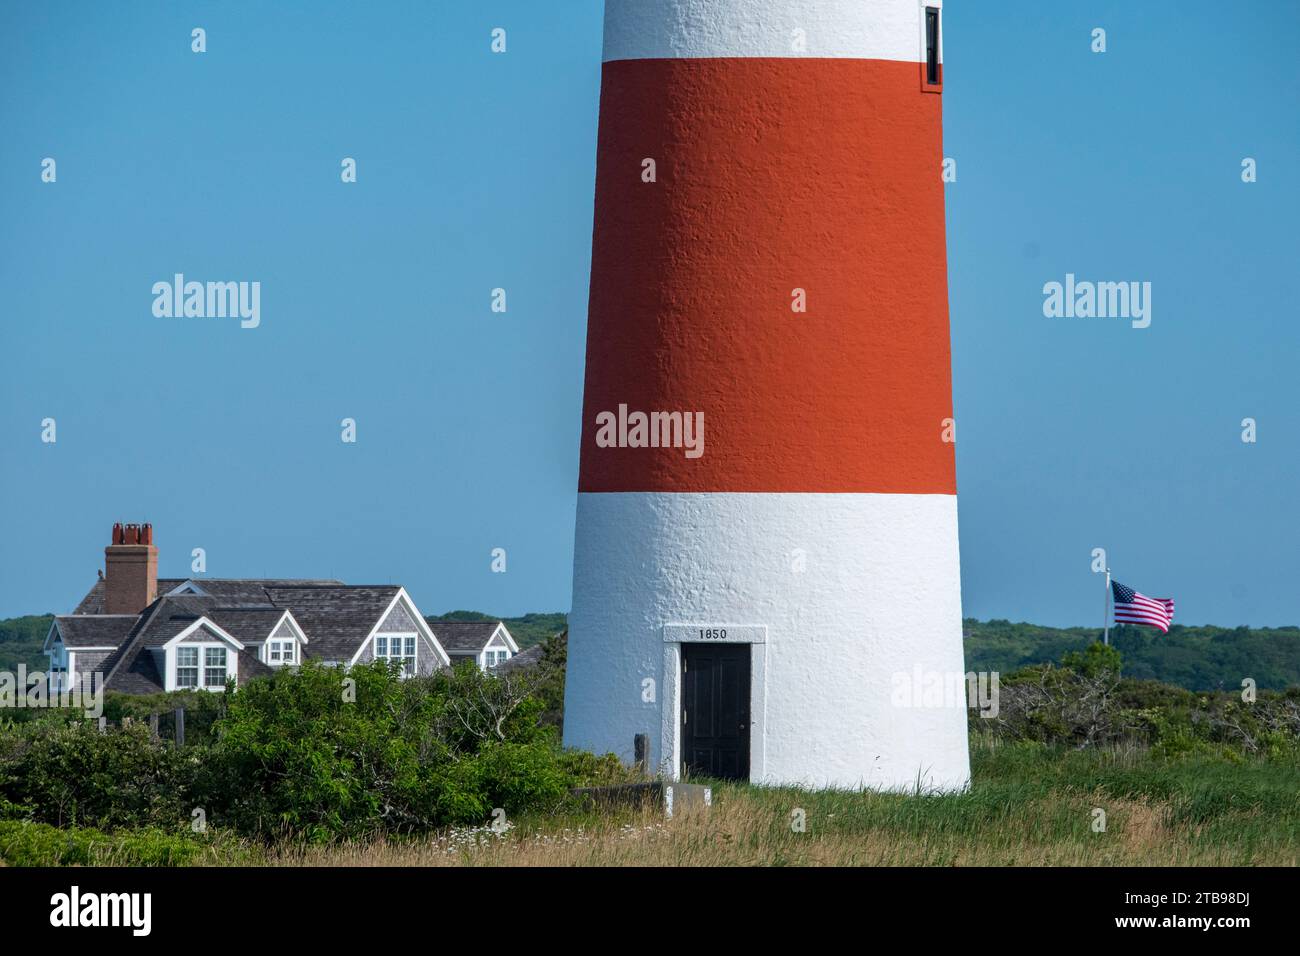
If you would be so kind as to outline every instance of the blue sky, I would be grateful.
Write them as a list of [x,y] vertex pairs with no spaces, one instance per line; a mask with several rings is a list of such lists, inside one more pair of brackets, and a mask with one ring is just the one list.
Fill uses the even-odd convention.
[[[187,575],[191,548],[205,548],[210,576],[335,576],[354,583],[403,582],[428,614],[469,607],[505,614],[569,607],[600,53],[600,2],[8,4],[0,8],[0,348],[0,616],[69,610],[93,580],[114,520],[152,521],[164,576]],[[1263,3],[949,3],[945,5],[945,154],[957,160],[957,181],[946,187],[964,613],[1053,624],[1100,623],[1102,582],[1088,571],[1092,548],[1105,547],[1118,579],[1147,593],[1176,598],[1183,623],[1299,624],[1300,410],[1295,383],[1300,336],[1294,304],[1300,188],[1290,167],[1300,146],[1294,52],[1300,33],[1298,7]],[[178,271],[195,280],[260,280],[262,325],[153,317],[151,286]],[[1069,273],[1088,280],[1152,282],[1152,323],[1044,317],[1042,286]],[[340,183],[341,158],[357,159],[358,183]],[[491,54],[489,32],[507,29],[507,54]],[[492,288],[507,289],[508,313],[489,311]],[[42,158],[57,159],[57,183],[40,182]],[[1241,182],[1242,158],[1258,161],[1258,183]],[[207,53],[190,52],[194,26],[207,29]],[[342,418],[357,420],[357,443],[340,442]],[[1242,418],[1258,421],[1258,442],[1241,442]],[[1107,30],[1107,52],[1090,52],[1092,28]],[[45,417],[57,419],[57,443],[40,442]],[[490,571],[495,547],[507,549],[507,573]]]

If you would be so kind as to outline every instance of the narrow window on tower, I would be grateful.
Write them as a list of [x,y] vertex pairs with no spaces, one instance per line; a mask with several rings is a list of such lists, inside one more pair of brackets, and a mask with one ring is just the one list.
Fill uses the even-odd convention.
[[937,92],[942,89],[942,66],[940,58],[940,6],[925,5],[923,9],[924,17],[923,27],[924,35],[923,88],[928,91]]

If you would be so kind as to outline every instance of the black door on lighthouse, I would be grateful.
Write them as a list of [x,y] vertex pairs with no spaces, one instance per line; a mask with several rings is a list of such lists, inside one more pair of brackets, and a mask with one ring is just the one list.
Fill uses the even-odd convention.
[[688,778],[693,775],[744,780],[749,780],[750,726],[750,682],[751,652],[749,643],[721,644],[683,643],[682,648],[682,775]]

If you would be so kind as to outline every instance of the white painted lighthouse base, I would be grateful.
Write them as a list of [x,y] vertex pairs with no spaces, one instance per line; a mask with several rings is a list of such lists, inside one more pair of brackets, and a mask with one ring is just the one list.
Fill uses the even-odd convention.
[[649,734],[652,762],[671,780],[680,771],[680,628],[665,625],[722,626],[751,647],[750,779],[757,783],[899,790],[955,790],[969,785],[965,699],[936,700],[913,691],[941,680],[950,685],[964,673],[955,495],[755,493],[581,493],[577,510],[573,606],[570,617],[564,728],[564,744],[631,759],[635,734]]

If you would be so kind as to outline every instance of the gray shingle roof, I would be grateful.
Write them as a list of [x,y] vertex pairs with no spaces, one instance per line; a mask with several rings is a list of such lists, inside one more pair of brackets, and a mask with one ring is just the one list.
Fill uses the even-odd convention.
[[[340,581],[332,579],[217,579],[199,578],[181,579],[159,578],[157,582],[157,593],[159,597],[190,581],[207,595],[223,598],[228,605],[271,604],[265,589],[269,587],[294,586],[346,586]],[[76,608],[74,614],[103,614],[104,580],[98,579]]]
[[290,610],[308,638],[307,652],[310,657],[333,661],[349,661],[356,652],[365,638],[379,622],[380,617],[401,591],[397,585],[370,586],[366,585],[296,585],[292,586],[267,586],[272,605]]
[[[153,652],[175,637],[201,617],[206,617],[225,631],[220,616],[231,613],[231,609],[222,609],[218,598],[186,595],[160,597],[139,616],[126,641],[102,663],[101,670],[105,675],[105,689],[137,694],[158,693],[164,689],[163,679],[157,668]],[[273,672],[248,651],[240,651],[238,668],[240,683],[253,676]],[[284,611],[272,608],[254,610],[266,620],[273,613],[275,618],[266,622],[266,634]],[[235,609],[233,613],[248,622],[249,612],[244,609]],[[232,632],[231,636],[243,642],[242,638]]]
[[154,655],[133,645],[133,649],[118,666],[111,671],[105,670],[105,690],[136,694],[147,694],[160,693],[165,689],[162,675],[158,672]]
[[68,648],[101,647],[118,647],[130,632],[137,619],[137,615],[62,615],[55,618],[64,643]]
[[543,656],[543,645],[538,644],[523,650],[502,663],[493,668],[493,672],[509,673],[527,669],[539,663]]
[[208,595],[219,598],[227,605],[269,605],[274,603],[270,596],[270,591],[277,588],[312,587],[348,587],[343,582],[330,579],[211,579],[191,579],[197,587]]
[[[83,598],[74,611],[75,615],[99,615],[103,613],[105,581],[101,576]],[[164,594],[168,591],[185,583],[185,579],[166,579],[160,578],[157,582],[159,595]]]
[[160,599],[142,612],[131,632],[119,648],[102,662],[100,669],[104,676],[105,690],[121,691],[126,693],[143,694],[157,693],[164,689],[163,677],[158,673],[152,653],[148,651],[139,636],[152,621],[164,601]]
[[238,668],[239,678],[238,683],[241,685],[253,677],[266,676],[273,674],[275,670],[260,660],[250,650],[238,651]]
[[[102,665],[108,689],[150,694],[162,688],[150,651],[165,644],[200,617],[205,617],[244,644],[265,640],[287,609],[307,637],[304,656],[330,661],[350,661],[401,590],[397,585],[346,585],[334,580],[308,579],[198,579],[190,579],[205,594],[167,595],[188,579],[158,579],[159,598],[137,617],[98,615],[103,605],[104,581],[97,581],[78,606],[77,615],[67,619],[120,621],[117,649]],[[271,671],[254,658],[246,669],[241,655],[241,675]],[[481,643],[486,643],[498,622],[481,622],[487,629]]]
[[206,613],[207,617],[242,643],[247,644],[261,642],[267,639],[285,613],[287,609],[271,606],[265,607],[213,607]]
[[485,620],[481,621],[435,621],[427,622],[448,654],[478,652],[484,648],[502,622],[498,620]]

